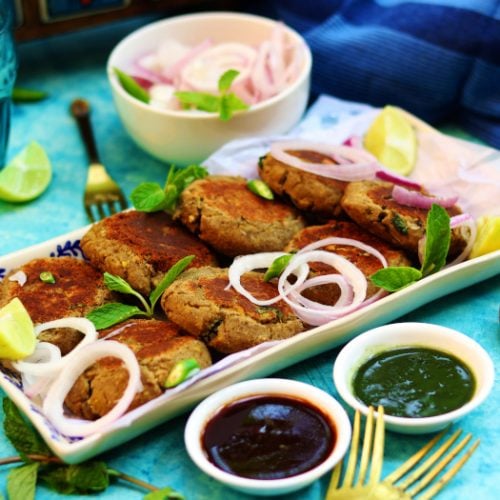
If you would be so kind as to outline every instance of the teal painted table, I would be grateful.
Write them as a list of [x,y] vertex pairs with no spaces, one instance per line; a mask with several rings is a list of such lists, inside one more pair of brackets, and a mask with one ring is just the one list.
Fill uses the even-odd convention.
[[[81,201],[86,172],[86,158],[74,123],[67,109],[74,97],[87,97],[93,108],[93,120],[102,159],[127,194],[141,181],[163,182],[167,166],[151,158],[136,147],[125,133],[115,111],[105,77],[105,62],[110,49],[120,38],[146,20],[142,19],[75,34],[24,44],[19,49],[20,68],[18,85],[49,91],[51,97],[43,102],[13,106],[12,132],[8,156],[12,157],[32,139],[42,143],[52,161],[54,178],[47,192],[36,201],[23,205],[13,205],[0,202],[0,255],[15,251],[87,224]],[[182,435],[186,419],[184,415],[162,425],[124,445],[101,456],[112,467],[159,486],[170,486],[181,492],[189,499],[219,499],[231,500],[250,498],[226,489],[197,470],[185,452]],[[496,368],[500,367],[499,323],[500,281],[499,276],[436,301],[402,317],[397,321],[416,321],[433,323],[459,329],[480,342],[493,357]],[[500,403],[497,374],[495,389],[485,404],[462,421],[460,426],[481,439],[481,445],[460,474],[439,496],[444,500],[497,498],[500,481],[497,450],[500,446],[500,429],[497,422]],[[331,373],[337,350],[332,350],[280,372],[276,376],[290,378],[310,383],[335,395]],[[413,437],[387,433],[385,473],[389,472],[428,440],[429,436]],[[144,492],[120,483],[114,483],[108,490],[97,497],[105,499],[141,498]],[[325,477],[308,488],[286,498],[312,500],[323,499],[329,478]],[[66,498],[40,486],[36,497],[43,499]],[[0,441],[0,458],[15,454],[4,436]],[[6,478],[10,465],[0,467],[0,492],[6,493]]]

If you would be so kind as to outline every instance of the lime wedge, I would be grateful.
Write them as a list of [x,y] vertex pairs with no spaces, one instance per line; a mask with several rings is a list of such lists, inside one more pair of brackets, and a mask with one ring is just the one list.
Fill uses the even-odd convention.
[[416,133],[411,125],[398,108],[391,106],[386,106],[375,119],[366,133],[364,139],[364,147],[370,152],[384,165],[388,168],[402,175],[408,175],[415,166],[417,150],[417,146]]
[[477,223],[477,236],[469,256],[469,258],[474,258],[500,249],[500,216],[490,216],[486,215],[478,218]]
[[36,344],[36,338],[32,321],[27,311],[22,303],[18,298],[14,298],[6,305],[0,309],[0,359],[18,360],[26,357],[34,352]]
[[31,200],[37,197],[43,193],[49,184],[52,176],[51,164],[43,148],[37,142],[32,142],[25,148],[6,166],[0,172],[0,199],[5,201],[14,202],[23,202]]

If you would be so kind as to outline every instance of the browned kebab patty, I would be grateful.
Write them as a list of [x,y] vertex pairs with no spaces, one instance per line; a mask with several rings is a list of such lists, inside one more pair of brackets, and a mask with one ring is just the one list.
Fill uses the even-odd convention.
[[[295,168],[275,159],[270,153],[259,160],[259,175],[270,187],[278,195],[289,198],[295,206],[301,210],[311,212],[329,219],[340,214],[341,210],[340,201],[347,183],[342,181],[324,177]],[[300,150],[289,150],[288,153],[303,160],[321,164],[331,164],[336,163],[332,158],[319,152]]]
[[[310,244],[329,237],[350,238],[369,245],[379,251],[386,259],[389,266],[404,266],[411,265],[411,261],[406,255],[404,251],[395,248],[383,240],[372,234],[351,221],[339,221],[333,220],[323,225],[309,226],[298,232],[285,248],[285,252],[294,252]],[[354,264],[368,277],[384,266],[379,259],[366,251],[350,245],[328,245],[320,249],[337,253]],[[318,302],[331,305],[335,303],[339,296],[339,287],[334,284],[315,286],[303,292],[305,296]],[[337,272],[330,266],[320,262],[313,262],[309,264],[312,275],[321,275]],[[371,296],[379,289],[368,280],[367,298]]]
[[[115,332],[119,332],[108,338],[126,344],[134,352],[139,364],[143,389],[136,394],[128,410],[135,408],[162,394],[164,390],[164,384],[170,371],[177,362],[189,358],[195,358],[202,369],[211,365],[211,358],[207,347],[200,341],[188,335],[183,335],[179,327],[171,322],[155,320],[143,320],[131,320],[101,332],[99,337],[103,338]],[[114,407],[126,388],[129,373],[118,358],[106,357],[98,361],[88,368],[78,378],[65,399],[65,403],[69,410],[79,417],[93,420],[104,415]]]
[[[35,259],[12,271],[0,284],[0,308],[6,304],[15,297],[19,298],[26,308],[35,324],[42,323],[66,317],[83,317],[93,309],[105,303],[115,299],[115,295],[107,289],[103,282],[102,273],[95,269],[88,263],[82,260],[71,257],[49,257]],[[39,340],[50,342],[58,346],[64,355],[75,347],[82,337],[81,333],[73,329],[67,328],[58,328],[44,331],[39,336]],[[12,281],[8,278],[17,271],[21,271],[25,273],[27,280],[22,286],[16,281]],[[47,283],[41,280],[39,275],[43,272],[49,272],[53,275],[55,283]]]
[[209,248],[184,228],[172,221],[169,215],[163,212],[147,213],[132,210],[113,215],[93,225],[81,240],[81,247],[85,255],[96,268],[124,278],[134,289],[148,296],[171,266],[187,255],[196,256],[190,266],[197,267],[208,265],[216,265],[216,258]]
[[[357,181],[348,184],[341,202],[343,208],[350,218],[368,231],[378,236],[396,247],[404,249],[414,255],[418,254],[418,242],[425,235],[426,221],[429,209],[424,209],[402,205],[392,198],[393,183],[382,181]],[[467,243],[459,227],[451,231],[451,240],[449,254],[449,258],[455,257],[463,250]],[[461,214],[461,209],[456,206],[446,209],[450,216]]]
[[[269,307],[257,306],[232,288],[227,288],[229,282],[227,269],[207,267],[185,271],[162,295],[161,304],[168,317],[192,335],[201,339],[208,345],[218,351],[227,354],[243,350],[267,341],[286,339],[304,330],[304,325],[294,314],[286,303],[280,301]],[[264,281],[262,273],[252,272],[242,276],[242,285],[260,300],[270,299],[277,294],[275,285]]]
[[243,254],[281,250],[297,231],[304,227],[304,221],[294,208],[280,201],[264,199],[254,194],[248,189],[246,180],[241,177],[219,176],[210,176],[206,178],[195,181],[183,191],[174,218],[181,221],[187,228],[220,253],[231,257]]

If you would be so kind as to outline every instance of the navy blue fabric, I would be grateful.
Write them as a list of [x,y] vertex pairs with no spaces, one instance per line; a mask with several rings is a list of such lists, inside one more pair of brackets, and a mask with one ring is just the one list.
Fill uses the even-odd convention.
[[395,0],[274,0],[275,16],[302,33],[313,51],[313,62],[312,95],[327,93],[341,98],[363,102],[378,106],[393,104],[404,108],[425,120],[436,125],[447,120],[455,120],[467,130],[495,147],[500,148],[500,0],[446,0],[406,2]]

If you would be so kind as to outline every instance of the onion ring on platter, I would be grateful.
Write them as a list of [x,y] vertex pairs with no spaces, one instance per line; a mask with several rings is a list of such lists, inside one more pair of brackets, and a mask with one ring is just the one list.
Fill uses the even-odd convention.
[[458,200],[458,196],[442,197],[436,197],[425,195],[418,191],[409,190],[403,187],[404,186],[395,185],[392,191],[392,197],[394,200],[402,205],[425,209],[430,209],[433,204],[437,204],[445,208],[449,208],[455,205]]
[[459,255],[445,266],[446,268],[457,264],[463,261],[467,258],[471,251],[477,236],[477,225],[475,221],[471,215],[467,213],[468,214],[461,214],[450,218],[450,226],[452,230],[459,227],[468,227],[470,232],[467,243],[465,247]]
[[96,341],[98,337],[94,324],[89,320],[85,318],[75,317],[68,317],[40,324],[35,326],[35,333],[37,337],[43,331],[54,328],[72,328],[79,331],[85,335],[83,339],[74,347],[72,351],[59,359],[48,362],[40,362],[18,361],[13,363],[13,367],[22,374],[28,374],[36,376],[45,376],[53,374],[61,369],[75,353],[85,346]]
[[[67,436],[78,437],[85,437],[100,432],[124,414],[132,401],[137,391],[141,386],[140,370],[138,362],[132,350],[125,345],[110,339],[109,341],[97,341],[80,349],[70,364],[66,364],[52,383],[43,402],[43,410],[46,417],[58,431]],[[64,416],[63,405],[66,396],[79,376],[89,366],[104,357],[113,357],[120,358],[124,363],[129,373],[129,378],[126,389],[117,403],[106,415],[94,421],[84,421]]]
[[[368,152],[347,146],[335,145],[305,141],[289,141],[285,142],[275,142],[271,144],[270,153],[275,159],[288,165],[323,177],[330,178],[342,181],[351,181],[373,179],[376,173],[380,168],[376,159]],[[333,158],[342,158],[351,163],[343,163],[339,164],[335,163],[330,164],[310,162],[303,160],[287,152],[290,151],[301,151],[301,150],[317,152]]]
[[[285,252],[261,252],[263,253],[245,255],[236,257],[229,268],[228,273],[229,283],[228,287],[231,286],[239,293],[255,304],[261,306],[267,306],[275,303],[283,298],[279,295],[269,300],[260,300],[256,298],[242,286],[240,278],[244,274],[253,270],[261,268],[267,268],[273,263],[275,259],[288,254]],[[296,285],[302,284],[306,279],[309,272],[309,266],[299,266],[297,277]]]

